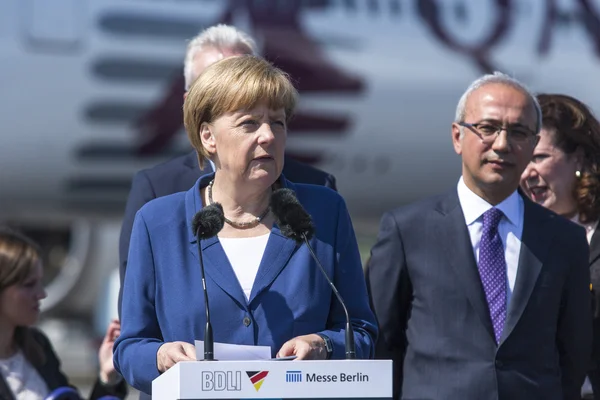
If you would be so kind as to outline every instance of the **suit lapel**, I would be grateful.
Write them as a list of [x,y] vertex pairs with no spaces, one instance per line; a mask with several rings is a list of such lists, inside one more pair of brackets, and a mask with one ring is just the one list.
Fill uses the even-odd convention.
[[[236,275],[217,237],[201,241],[205,272],[218,286],[245,308],[263,291],[273,282],[286,265],[296,247],[295,241],[284,237],[278,227],[274,226],[271,231],[254,283],[249,300],[247,301]],[[195,241],[190,244],[190,249],[194,256],[198,259],[197,245]]]
[[518,267],[516,280],[507,313],[506,321],[501,340],[501,342],[505,340],[513,330],[520,318],[528,302],[541,270],[549,250],[553,231],[545,225],[551,220],[551,215],[544,212],[529,200],[522,195],[524,203],[524,218]]
[[[276,223],[273,226],[253,285],[249,300],[249,304],[253,302],[264,290],[266,290],[277,277],[287,264],[293,253],[299,245],[295,241],[284,236]],[[281,175],[279,181],[282,187],[286,187],[292,189],[295,193],[295,186]]]
[[[247,308],[247,302],[243,290],[235,273],[220,243],[216,237],[210,239],[201,241],[204,262],[206,274],[224,291],[231,297],[237,301],[243,308]],[[197,258],[197,245],[195,253]]]
[[590,265],[592,265],[599,257],[600,259],[600,234],[599,232],[600,228],[600,224],[596,229],[594,233],[590,242]]
[[[203,260],[206,274],[209,277],[230,296],[238,302],[241,307],[247,308],[247,302],[244,293],[217,237],[214,237],[206,240],[202,240],[200,245],[202,249]],[[214,178],[214,174],[204,175],[186,194],[186,217],[189,243],[188,246],[195,258],[199,262],[198,246],[196,238],[192,228],[191,223],[196,213],[202,209],[203,205],[200,193],[200,189],[205,186]]]
[[440,241],[443,245],[445,254],[457,277],[457,281],[462,283],[464,291],[476,313],[480,319],[491,338],[494,338],[494,331],[481,280],[475,258],[473,253],[473,249],[464,215],[462,211],[456,191],[452,191],[442,202],[441,207],[438,211],[442,213],[442,220],[439,225]]
[[[202,252],[206,275],[210,277],[216,284],[243,307],[247,309],[248,305],[263,291],[272,283],[286,265],[296,247],[296,242],[283,236],[279,228],[275,223],[272,229],[256,276],[249,301],[247,301],[236,275],[217,237],[201,241]],[[191,227],[191,222],[194,216],[203,207],[200,195],[200,188],[205,187],[214,178],[214,173],[202,177],[186,194],[186,221],[188,221],[188,230],[189,248],[195,258],[199,260],[198,248],[195,235]],[[290,183],[284,180],[283,185],[293,187]]]
[[250,296],[249,303],[250,303],[273,282],[282,270],[287,264],[291,256],[297,245],[296,242],[283,236],[277,225],[274,225],[267,243],[255,280]]

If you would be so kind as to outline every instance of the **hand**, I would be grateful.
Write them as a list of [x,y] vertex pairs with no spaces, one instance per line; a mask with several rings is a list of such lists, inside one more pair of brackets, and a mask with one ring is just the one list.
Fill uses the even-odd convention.
[[323,338],[315,334],[308,334],[310,335],[299,336],[292,339],[283,344],[276,356],[277,358],[295,355],[297,360],[323,360],[327,359],[327,352]]
[[194,345],[186,342],[168,342],[159,347],[157,354],[157,364],[158,370],[162,373],[166,371],[178,362],[181,361],[196,361],[196,354]]
[[105,336],[99,349],[98,356],[100,368],[100,379],[104,384],[109,384],[119,380],[119,375],[115,369],[113,361],[113,349],[115,341],[120,334],[120,328],[121,328],[119,320],[112,320],[108,327]]

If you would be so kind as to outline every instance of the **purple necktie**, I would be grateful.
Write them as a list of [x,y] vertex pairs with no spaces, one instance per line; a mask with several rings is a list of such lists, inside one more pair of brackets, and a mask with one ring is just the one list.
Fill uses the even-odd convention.
[[499,343],[502,333],[506,317],[507,303],[506,295],[507,277],[507,269],[503,245],[498,230],[499,223],[503,216],[502,212],[496,208],[492,208],[483,214],[483,230],[480,243],[479,256],[479,271],[486,297],[495,334],[496,342]]

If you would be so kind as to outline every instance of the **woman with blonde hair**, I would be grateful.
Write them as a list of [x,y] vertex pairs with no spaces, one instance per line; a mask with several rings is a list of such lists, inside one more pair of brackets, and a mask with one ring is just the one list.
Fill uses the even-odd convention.
[[[272,358],[294,356],[298,359],[345,358],[346,317],[330,286],[313,259],[307,246],[287,237],[270,206],[272,193],[282,188],[290,189],[312,218],[316,230],[309,243],[346,303],[354,332],[357,359],[373,357],[377,331],[375,318],[369,306],[357,243],[345,202],[337,192],[322,186],[290,183],[282,174],[287,128],[296,104],[297,93],[286,74],[261,58],[249,55],[226,58],[206,68],[190,88],[184,104],[184,121],[188,136],[199,157],[200,168],[207,159],[215,165],[215,172],[201,177],[190,190],[152,200],[137,212],[132,233],[122,303],[122,333],[115,345],[115,364],[129,384],[146,393],[150,394],[152,381],[179,361],[195,360],[194,340],[204,340],[205,310],[199,255],[201,250],[206,273],[206,283],[215,342],[270,346]],[[192,220],[204,207],[221,204],[225,224],[216,236],[201,239],[198,245]]]
[[[59,360],[46,336],[39,330],[31,326],[37,322],[40,312],[40,302],[46,295],[42,282],[43,272],[41,255],[37,245],[25,236],[15,231],[2,227],[0,231],[0,399],[31,400],[44,399],[55,389],[70,386],[67,377],[62,373]],[[98,399],[104,396],[126,397],[127,388],[125,383],[115,370],[112,361],[112,347],[119,330],[119,323],[114,321],[109,328],[99,351],[100,375],[94,386],[90,399]]]
[[[594,340],[591,364],[587,375],[596,398],[600,400],[600,234],[598,230],[598,222],[600,218],[600,124],[586,105],[573,97],[561,94],[541,94],[537,96],[542,110],[542,130],[531,161],[521,177],[521,188],[532,200],[580,225],[585,229],[590,247],[590,266],[591,284],[594,306]],[[584,393],[589,385],[585,384]]]

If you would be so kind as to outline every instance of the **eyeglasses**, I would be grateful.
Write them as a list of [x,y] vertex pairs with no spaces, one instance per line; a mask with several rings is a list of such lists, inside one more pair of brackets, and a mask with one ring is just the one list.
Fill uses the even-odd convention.
[[489,122],[485,122],[472,124],[464,122],[458,122],[458,125],[468,128],[470,130],[480,138],[484,144],[490,144],[494,142],[501,131],[505,130],[507,133],[507,138],[511,143],[518,144],[523,144],[529,141],[536,141],[540,138],[531,130],[521,126],[509,127],[504,127],[498,124],[494,124]]

